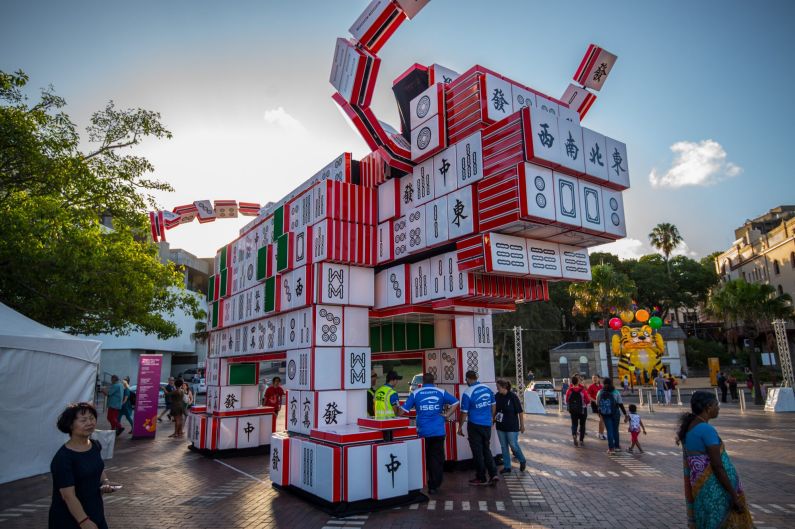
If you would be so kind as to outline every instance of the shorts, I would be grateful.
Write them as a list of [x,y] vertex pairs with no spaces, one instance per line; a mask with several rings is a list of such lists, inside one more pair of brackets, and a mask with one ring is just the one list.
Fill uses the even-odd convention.
[[630,431],[631,439],[632,444],[637,443],[640,431]]
[[593,401],[589,404],[591,404],[591,408],[593,413],[596,414],[598,414],[598,408],[596,402]]

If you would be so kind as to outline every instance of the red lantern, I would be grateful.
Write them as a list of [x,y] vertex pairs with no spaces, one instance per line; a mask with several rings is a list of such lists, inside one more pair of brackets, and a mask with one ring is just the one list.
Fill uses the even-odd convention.
[[616,331],[617,331],[622,328],[623,323],[621,319],[616,317],[609,319],[609,324],[610,328]]

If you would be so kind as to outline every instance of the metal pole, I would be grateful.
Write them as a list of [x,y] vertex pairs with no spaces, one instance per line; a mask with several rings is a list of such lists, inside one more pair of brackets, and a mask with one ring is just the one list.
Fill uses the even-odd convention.
[[718,392],[718,388],[716,386],[714,389],[715,395],[717,400],[720,401],[720,397]]
[[683,405],[681,397],[680,389],[677,385],[676,392],[677,390],[677,403],[680,407],[681,406]]
[[542,401],[542,403],[545,409],[546,406],[546,402],[545,391],[543,388],[541,391]]
[[524,390],[525,385],[524,380],[523,354],[522,341],[522,327],[515,326],[513,329],[514,333],[515,357],[516,381],[516,386],[522,390]]
[[654,413],[654,408],[653,399],[651,394],[651,390],[650,390],[648,402],[648,408],[650,413]]
[[642,387],[640,387],[639,390],[639,405],[642,406],[643,406],[644,402],[644,396],[643,398],[644,392],[644,391]]
[[775,333],[780,365],[782,370],[782,387],[795,387],[795,377],[793,374],[793,367],[786,332],[786,324],[784,320],[776,320],[772,322]]
[[563,403],[562,392],[558,392],[558,413],[562,413],[563,409]]
[[745,393],[744,389],[741,389],[739,393],[739,403],[740,411],[741,413],[745,413],[746,408]]

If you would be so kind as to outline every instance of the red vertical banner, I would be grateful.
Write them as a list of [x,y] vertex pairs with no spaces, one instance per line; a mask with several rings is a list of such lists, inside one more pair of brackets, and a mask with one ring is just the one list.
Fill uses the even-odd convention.
[[161,354],[143,354],[139,356],[139,360],[133,430],[133,439],[146,438],[154,438],[156,433],[162,358]]

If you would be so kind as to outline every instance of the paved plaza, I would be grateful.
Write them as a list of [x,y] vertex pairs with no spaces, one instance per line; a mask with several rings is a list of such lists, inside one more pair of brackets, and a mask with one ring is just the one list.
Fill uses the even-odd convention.
[[[528,462],[528,472],[519,475],[517,467],[495,487],[469,487],[470,472],[446,472],[443,488],[426,503],[337,520],[288,493],[273,489],[268,477],[268,455],[213,460],[189,451],[184,441],[166,438],[172,427],[164,422],[155,441],[130,441],[126,433],[118,439],[113,459],[105,462],[110,479],[125,485],[120,492],[105,497],[106,514],[111,528],[341,528],[440,528],[450,523],[465,527],[601,528],[686,527],[680,452],[673,442],[675,422],[682,408],[674,406],[641,413],[649,435],[640,437],[646,454],[607,456],[605,442],[596,440],[596,421],[589,417],[585,449],[572,447],[567,413],[559,415],[553,406],[548,416],[526,415],[527,432],[520,437]],[[756,409],[741,415],[735,405],[724,405],[715,423],[742,477],[757,527],[769,529],[791,527],[795,511],[795,457],[792,446],[795,435],[795,414],[770,415]],[[48,474],[0,486],[0,529],[45,527],[52,488]],[[628,447],[628,434],[622,433],[622,445]]]

